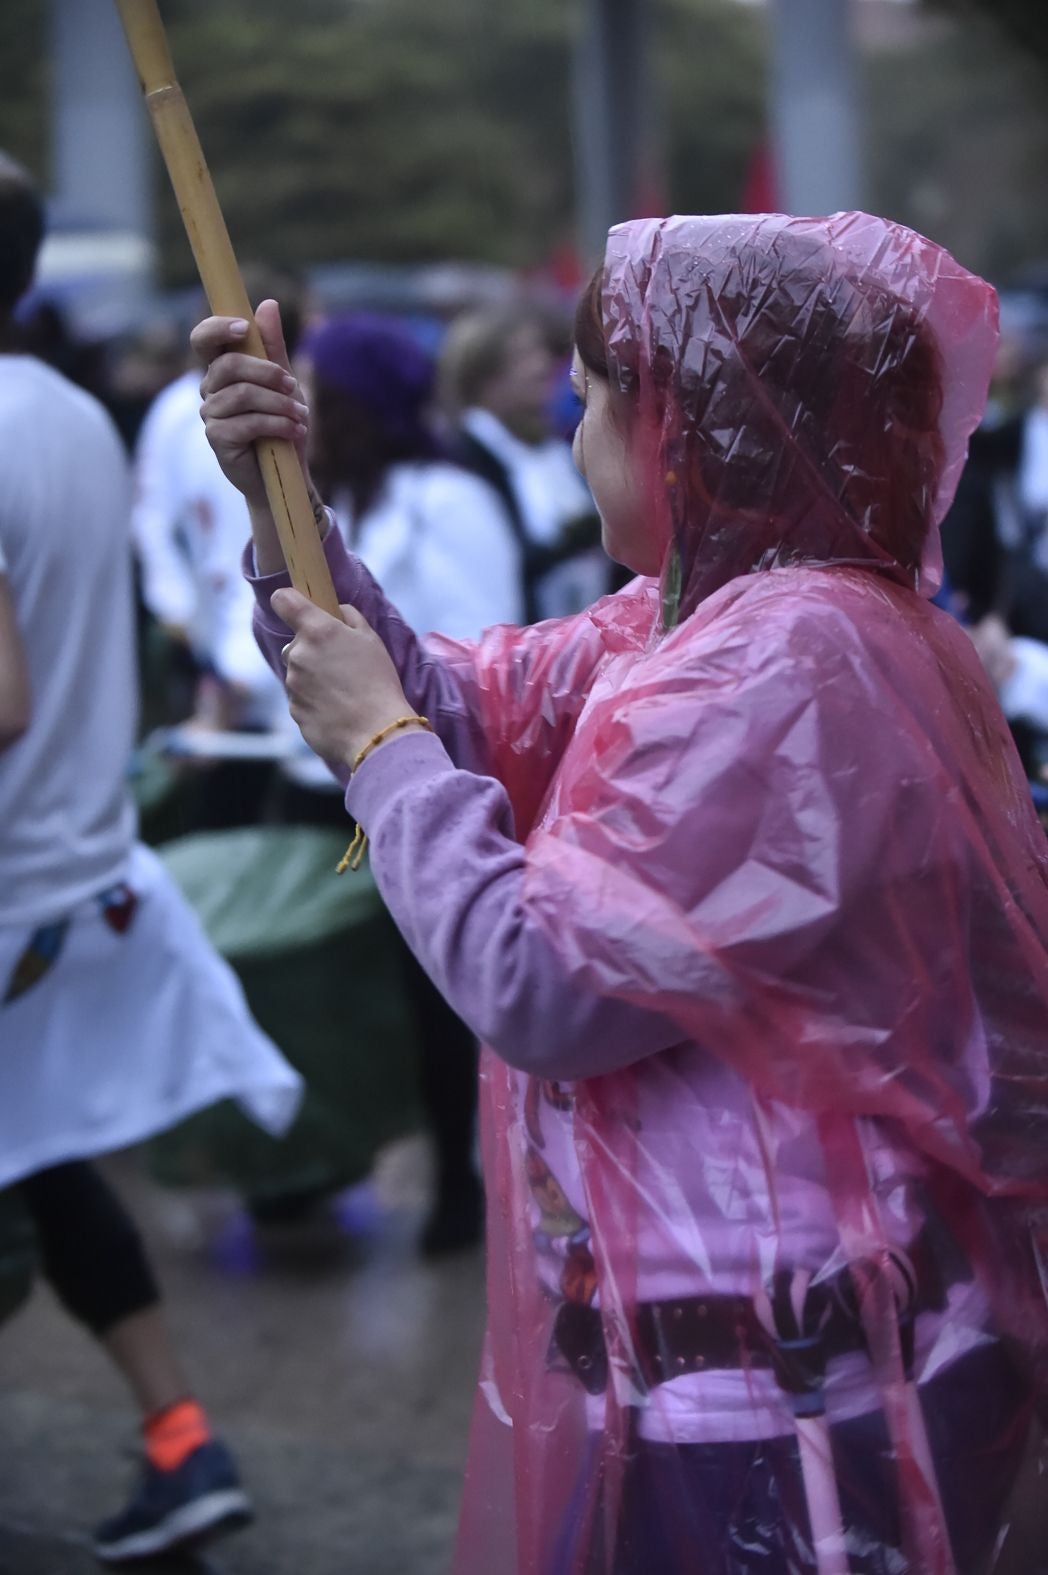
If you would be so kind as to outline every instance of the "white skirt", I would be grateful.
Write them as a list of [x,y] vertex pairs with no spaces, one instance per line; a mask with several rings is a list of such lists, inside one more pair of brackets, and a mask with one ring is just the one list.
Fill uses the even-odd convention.
[[34,937],[23,928],[0,928],[0,1187],[60,1162],[98,1155],[134,1144],[223,1098],[233,1097],[254,1121],[277,1136],[291,1123],[301,1096],[301,1080],[251,1018],[238,980],[209,942],[198,919],[157,857],[143,845],[135,844],[124,878],[135,901],[124,930],[122,909],[91,899],[58,924],[38,932],[40,957],[26,954]]

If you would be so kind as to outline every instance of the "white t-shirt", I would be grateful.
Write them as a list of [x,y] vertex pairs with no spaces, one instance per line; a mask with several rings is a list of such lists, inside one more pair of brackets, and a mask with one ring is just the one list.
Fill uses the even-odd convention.
[[476,639],[484,629],[499,623],[520,623],[523,613],[519,549],[500,498],[487,483],[447,461],[396,464],[390,470],[378,496],[354,530],[345,498],[335,500],[334,513],[350,549],[362,560],[406,622],[419,634],[437,632],[458,639]]
[[187,554],[179,536],[181,501],[180,459],[183,439],[194,425],[200,426],[199,376],[188,371],[159,392],[145,416],[136,445],[135,468],[135,498],[132,520],[133,539],[142,572],[142,596],[148,609],[161,622],[191,629],[196,609],[196,592]]
[[[463,414],[462,425],[505,468],[528,537],[538,545],[551,546],[572,519],[595,512],[592,496],[575,465],[569,445],[557,438],[532,446],[517,439],[491,411],[473,407]],[[568,616],[582,610],[608,592],[610,562],[601,548],[595,547],[557,565],[542,576],[535,590],[540,618]]]
[[[499,623],[520,623],[523,613],[519,548],[500,498],[488,484],[446,460],[401,463],[390,468],[377,498],[355,528],[347,496],[336,497],[331,511],[346,543],[372,573],[393,605],[418,635],[436,632],[458,639],[476,639],[486,628]],[[326,767],[304,743],[283,768],[286,775],[300,786],[342,792]],[[300,738],[289,718],[286,726]]]
[[200,415],[199,375],[189,372],[170,385],[156,398],[143,426],[136,453],[136,499],[133,516],[133,534],[142,569],[142,596],[158,620],[185,626],[196,658],[223,679],[250,692],[238,719],[242,725],[274,726],[286,708],[283,687],[265,662],[252,635],[253,594],[241,574],[241,555],[251,527],[244,497],[227,481],[209,444]]
[[0,925],[33,926],[62,915],[120,878],[131,850],[136,818],[126,782],[136,717],[129,527],[130,479],[121,442],[107,414],[93,398],[32,357],[0,355],[0,571],[7,576],[28,666],[31,712],[26,734],[0,755]]

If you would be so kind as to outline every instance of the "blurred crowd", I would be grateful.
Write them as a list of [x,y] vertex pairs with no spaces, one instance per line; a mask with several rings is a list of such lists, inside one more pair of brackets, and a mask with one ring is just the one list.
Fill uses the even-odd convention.
[[943,530],[945,578],[940,601],[966,624],[999,696],[1038,800],[1043,799],[1044,774],[1048,763],[1048,360],[1018,338],[1005,336],[1001,342],[991,394],[981,426],[972,437],[969,459]]
[[[579,407],[569,381],[571,302],[511,295],[495,305],[460,302],[451,312],[325,311],[294,278],[251,267],[245,275],[251,297],[278,299],[289,349],[313,415],[308,461],[344,535],[416,630],[469,639],[493,623],[530,621],[577,611],[614,586],[616,572],[600,546],[599,521],[569,452]],[[144,724],[270,736],[255,752],[259,760],[286,749],[279,771],[254,775],[327,794],[335,787],[326,771],[293,743],[282,689],[258,653],[250,629],[252,599],[240,569],[249,529],[243,500],[224,482],[199,419],[199,371],[186,360],[190,315],[158,314],[156,321],[109,343],[84,344],[71,332],[59,307],[45,299],[30,301],[20,326],[23,346],[96,395],[112,415],[133,461],[137,489],[133,526],[143,638]],[[220,775],[201,798],[200,813],[211,827],[257,819],[264,806],[258,794],[223,793]]]
[[[309,461],[343,533],[416,628],[468,639],[493,622],[528,622],[577,610],[622,580],[600,548],[597,516],[569,453],[579,408],[568,378],[570,302],[522,296],[434,309],[327,311],[296,279],[261,268],[247,269],[249,293],[279,299],[288,343],[313,414]],[[334,787],[325,769],[296,740],[281,688],[259,654],[250,630],[251,600],[239,562],[248,531],[242,499],[224,482],[199,419],[199,373],[186,359],[191,313],[183,304],[108,342],[83,342],[57,304],[33,298],[19,325],[23,346],[98,397],[112,415],[133,463],[137,497],[134,520],[143,679],[143,731],[180,725],[179,743],[206,758],[205,732],[213,733],[212,772],[195,797],[198,823],[212,828],[305,812]],[[1048,360],[1035,340],[1004,336],[991,397],[944,532],[946,578],[939,600],[967,626],[997,689],[1035,789],[1048,765]],[[228,733],[256,735],[256,746],[229,744]],[[237,769],[216,761],[235,751]]]
[[[417,629],[468,638],[490,623],[530,621],[574,611],[616,584],[616,570],[600,549],[597,516],[569,455],[578,409],[568,378],[570,303],[516,296],[494,305],[458,302],[448,311],[326,311],[294,278],[249,267],[249,293],[279,299],[289,347],[313,413],[309,461],[342,531]],[[199,373],[186,359],[191,314],[184,305],[108,342],[82,342],[58,304],[32,299],[19,327],[23,346],[93,393],[111,413],[134,465],[137,497],[134,530],[143,636],[146,726],[184,724],[202,730],[281,734],[288,755],[274,775],[293,785],[327,791],[328,775],[294,745],[281,689],[259,655],[250,631],[251,596],[242,581],[240,557],[248,533],[242,500],[227,486],[209,450],[199,416]],[[991,397],[944,533],[946,579],[941,599],[968,627],[996,686],[1033,780],[1048,762],[1048,361],[1033,341],[1004,337]],[[200,799],[210,825],[258,817],[259,799],[230,802],[218,779]]]

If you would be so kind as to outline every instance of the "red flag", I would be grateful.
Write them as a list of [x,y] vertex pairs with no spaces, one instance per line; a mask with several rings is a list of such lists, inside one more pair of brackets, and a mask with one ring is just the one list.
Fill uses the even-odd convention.
[[744,213],[772,213],[781,211],[776,169],[771,144],[765,135],[757,145],[750,161],[743,189],[740,211]]

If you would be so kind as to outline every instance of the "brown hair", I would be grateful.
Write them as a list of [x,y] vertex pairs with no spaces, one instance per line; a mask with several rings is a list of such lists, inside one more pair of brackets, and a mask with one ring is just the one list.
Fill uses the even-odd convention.
[[610,375],[607,346],[603,322],[603,289],[604,267],[599,265],[579,299],[574,320],[574,340],[581,360],[588,371],[608,382]]
[[505,369],[509,356],[508,347],[512,338],[521,328],[533,326],[544,338],[548,337],[547,325],[541,312],[526,302],[516,302],[502,307],[466,313],[454,321],[448,331],[440,353],[438,371],[438,401],[443,409],[454,414],[478,403],[485,385]]

